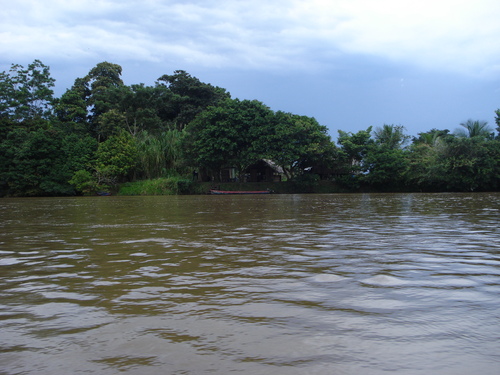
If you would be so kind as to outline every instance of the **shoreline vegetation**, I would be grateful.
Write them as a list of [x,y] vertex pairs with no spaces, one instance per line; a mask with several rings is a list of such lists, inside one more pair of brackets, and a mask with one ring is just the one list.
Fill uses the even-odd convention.
[[302,184],[296,181],[278,182],[249,182],[245,183],[231,182],[224,183],[204,182],[195,182],[187,180],[173,180],[165,178],[151,180],[145,180],[125,183],[120,186],[114,195],[123,196],[158,195],[197,195],[210,194],[210,190],[215,187],[220,190],[229,191],[262,191],[269,190],[274,194],[290,194],[313,193],[346,193],[355,191],[344,189],[333,181],[318,181],[314,183],[308,183]]
[[59,97],[54,96],[55,81],[50,75],[50,68],[38,60],[26,66],[13,63],[9,71],[0,72],[0,197],[96,195],[145,195],[206,194],[213,185],[226,190],[271,190],[278,194],[305,193],[392,192],[468,192],[500,190],[500,109],[496,110],[496,129],[479,120],[467,120],[451,130],[435,127],[412,137],[406,134],[403,125],[383,124],[353,133],[338,129],[337,141],[333,142],[326,126],[319,124],[315,118],[271,109],[260,101],[234,99],[226,89],[203,82],[182,70],[161,76],[150,86],[143,84],[125,85],[121,79],[122,67],[108,62],[99,63],[83,77],[76,78],[73,85]]

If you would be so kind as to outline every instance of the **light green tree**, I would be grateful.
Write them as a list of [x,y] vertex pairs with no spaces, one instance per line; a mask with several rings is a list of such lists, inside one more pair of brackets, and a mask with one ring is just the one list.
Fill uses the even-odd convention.
[[123,130],[117,135],[113,135],[103,142],[99,143],[96,155],[96,165],[95,169],[98,177],[98,184],[114,185],[118,182],[125,180],[136,166],[137,160],[137,148],[135,140],[128,132]]

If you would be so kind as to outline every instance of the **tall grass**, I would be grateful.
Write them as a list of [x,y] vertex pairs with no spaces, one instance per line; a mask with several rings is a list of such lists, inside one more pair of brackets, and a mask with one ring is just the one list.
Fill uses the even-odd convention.
[[167,176],[169,170],[179,170],[181,162],[181,146],[182,132],[174,129],[163,132],[157,135],[149,134],[146,130],[139,133],[137,137],[138,159],[139,169],[143,177],[147,179],[154,179]]
[[192,180],[176,176],[173,177],[161,178],[131,182],[126,183],[121,185],[119,190],[118,195],[168,195],[191,194],[201,193],[200,188],[198,184]]

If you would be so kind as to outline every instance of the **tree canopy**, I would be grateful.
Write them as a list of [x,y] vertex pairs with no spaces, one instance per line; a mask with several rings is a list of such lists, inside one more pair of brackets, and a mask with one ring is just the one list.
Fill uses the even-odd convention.
[[315,181],[320,178],[331,180],[347,191],[475,191],[498,190],[500,186],[500,109],[496,110],[496,134],[485,121],[469,120],[459,124],[460,129],[452,133],[447,129],[432,129],[411,138],[403,126],[385,124],[352,133],[339,130],[336,144],[331,140],[326,126],[319,124],[315,118],[272,109],[258,100],[233,99],[226,89],[206,83],[182,70],[162,75],[153,85],[137,84],[126,85],[122,79],[122,66],[104,61],[90,69],[87,75],[75,79],[73,85],[58,98],[54,97],[53,88],[56,81],[51,77],[49,67],[37,60],[25,67],[13,63],[9,71],[0,72],[0,196],[29,196],[81,194],[110,189],[123,182],[172,176],[191,181],[192,170],[203,171],[205,179],[220,181],[224,171],[231,168],[241,180],[249,167],[264,160],[278,166],[286,181]]

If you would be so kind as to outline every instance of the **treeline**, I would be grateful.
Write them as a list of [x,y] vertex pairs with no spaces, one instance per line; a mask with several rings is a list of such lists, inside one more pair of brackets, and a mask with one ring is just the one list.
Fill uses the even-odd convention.
[[346,190],[371,189],[389,191],[473,191],[499,190],[500,177],[500,110],[497,110],[497,134],[483,122],[470,120],[462,124],[463,132],[433,129],[412,138],[406,135],[403,126],[387,125],[354,133],[339,131],[337,144],[332,142],[327,129],[313,118],[280,111],[274,111],[259,101],[233,99],[225,89],[204,83],[182,70],[158,78],[153,87],[142,84],[125,85],[121,79],[122,67],[106,62],[99,63],[84,77],[75,79],[73,86],[58,98],[54,97],[53,89],[55,81],[50,75],[50,69],[37,59],[26,68],[15,64],[9,71],[0,73],[0,196],[47,196],[85,194],[116,189],[123,182],[164,178],[172,184],[172,190],[180,193],[192,191],[194,169],[204,180],[219,181],[225,168],[233,168],[241,181],[249,166],[263,159],[270,160],[281,168],[285,179],[313,183],[320,179],[330,179]]

